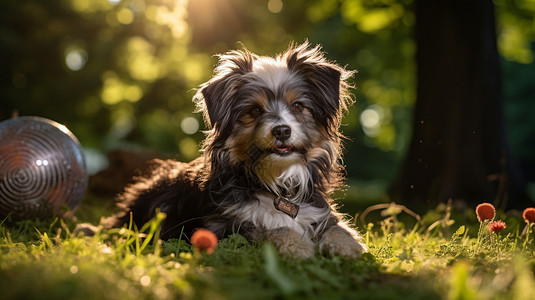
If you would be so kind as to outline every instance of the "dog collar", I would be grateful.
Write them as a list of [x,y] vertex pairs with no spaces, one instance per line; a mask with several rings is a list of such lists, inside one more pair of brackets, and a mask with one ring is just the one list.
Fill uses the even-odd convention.
[[295,219],[297,215],[299,210],[299,206],[298,205],[291,202],[286,198],[281,196],[274,198],[274,206],[277,210],[282,212],[286,214]]

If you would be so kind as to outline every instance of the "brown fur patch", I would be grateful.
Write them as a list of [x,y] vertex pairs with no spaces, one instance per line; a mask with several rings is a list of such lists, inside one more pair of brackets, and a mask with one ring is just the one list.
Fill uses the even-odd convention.
[[271,230],[266,233],[266,238],[270,241],[279,249],[279,253],[293,257],[298,258],[307,258],[313,256],[315,253],[315,244],[308,238],[286,227],[282,227],[277,229]]
[[321,253],[331,256],[340,256],[349,257],[355,259],[360,257],[362,253],[367,251],[366,246],[362,243],[360,235],[355,231],[343,223],[339,223],[336,225],[331,227],[325,232],[319,245]]

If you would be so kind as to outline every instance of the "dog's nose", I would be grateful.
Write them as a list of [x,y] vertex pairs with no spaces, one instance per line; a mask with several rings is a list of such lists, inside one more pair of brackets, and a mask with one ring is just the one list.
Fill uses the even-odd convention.
[[274,127],[272,130],[272,135],[277,139],[281,141],[283,141],[289,138],[291,134],[291,129],[289,126],[285,125],[281,125]]

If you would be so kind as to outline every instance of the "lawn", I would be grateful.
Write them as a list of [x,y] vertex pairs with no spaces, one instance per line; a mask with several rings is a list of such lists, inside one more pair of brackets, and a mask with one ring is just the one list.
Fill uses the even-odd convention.
[[[279,256],[273,245],[262,243],[250,243],[238,234],[221,240],[212,255],[197,250],[184,240],[158,241],[158,224],[164,216],[160,215],[143,230],[119,229],[101,231],[91,238],[72,233],[77,221],[57,219],[43,221],[3,222],[0,226],[0,299],[343,299],[533,299],[535,284],[533,273],[535,268],[534,233],[529,230],[523,234],[525,223],[520,212],[503,213],[498,211],[495,219],[502,219],[508,226],[497,234],[488,230],[489,221],[479,222],[473,209],[452,213],[450,207],[442,205],[426,213],[419,221],[395,204],[366,211],[365,226],[360,223],[362,215],[355,218],[371,250],[358,260],[350,260],[338,257],[315,257],[304,261]],[[87,207],[79,219],[91,219],[94,212]]]

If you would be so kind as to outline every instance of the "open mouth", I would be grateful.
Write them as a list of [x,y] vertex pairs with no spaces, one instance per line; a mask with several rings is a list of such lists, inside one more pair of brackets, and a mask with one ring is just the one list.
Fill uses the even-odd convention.
[[287,155],[293,152],[292,147],[288,145],[279,145],[281,146],[277,146],[274,148],[274,152],[280,155]]

